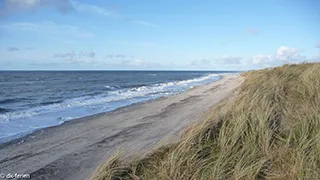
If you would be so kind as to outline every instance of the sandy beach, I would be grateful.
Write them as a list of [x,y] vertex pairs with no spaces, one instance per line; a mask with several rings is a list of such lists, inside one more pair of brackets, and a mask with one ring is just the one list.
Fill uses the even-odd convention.
[[182,130],[192,123],[199,119],[202,113],[230,94],[236,88],[241,84],[242,80],[238,75],[224,75],[222,79],[206,85],[196,87],[182,93],[154,100],[132,105],[110,112],[69,121],[61,125],[39,130],[25,137],[0,145],[0,173],[26,173],[31,175],[31,179],[88,179],[99,164],[114,153],[121,147],[121,151],[127,154],[142,154],[161,141],[165,143],[173,142],[178,139]]

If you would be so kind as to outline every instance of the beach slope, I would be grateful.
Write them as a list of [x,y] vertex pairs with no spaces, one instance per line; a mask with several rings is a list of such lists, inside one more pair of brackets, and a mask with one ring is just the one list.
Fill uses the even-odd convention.
[[39,130],[23,138],[4,144],[0,146],[0,173],[26,173],[31,174],[31,179],[88,179],[99,164],[111,156],[120,147],[122,152],[129,154],[141,154],[146,152],[161,141],[164,144],[178,140],[180,136],[181,131],[186,128],[189,124],[199,119],[203,112],[207,111],[214,105],[232,93],[242,82],[242,76],[228,74],[230,75],[224,75],[222,79],[206,85],[196,87],[182,93],[125,107],[111,112],[88,117],[70,121],[58,126]]

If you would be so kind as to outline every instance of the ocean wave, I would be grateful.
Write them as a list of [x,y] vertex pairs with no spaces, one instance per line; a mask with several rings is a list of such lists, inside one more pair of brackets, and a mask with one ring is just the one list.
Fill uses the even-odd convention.
[[12,98],[8,99],[0,100],[0,104],[4,104],[15,103],[20,101],[29,100],[28,98],[15,98],[13,99]]
[[126,85],[122,85],[121,88],[134,88],[148,86],[148,84],[141,83],[143,84],[138,84]]
[[106,85],[105,87],[107,90],[111,90],[120,89],[122,87],[118,86],[110,86]]
[[[21,130],[21,128],[25,128],[27,130],[51,126],[60,124],[67,120],[81,117],[112,110],[121,107],[137,102],[140,102],[146,100],[153,99],[184,91],[195,86],[205,84],[219,79],[221,75],[215,74],[209,74],[209,75],[193,79],[169,82],[149,85],[145,84],[137,84],[129,86],[104,86],[108,91],[100,94],[88,95],[60,101],[50,101],[42,103],[42,105],[31,108],[27,110],[21,110],[10,112],[5,112],[0,114],[0,131],[6,131],[9,135],[13,131]],[[12,130],[8,129],[9,126]]]
[[[193,87],[197,85],[204,84],[204,81],[209,80],[216,80],[219,76],[216,74],[211,74],[206,76],[198,78],[187,80],[177,81],[150,85],[142,84],[138,84],[126,87],[130,87],[132,88],[115,89],[106,93],[95,95],[89,95],[66,100],[62,101],[54,101],[44,102],[39,106],[33,107],[27,110],[19,111],[14,112],[5,114],[6,118],[13,119],[17,118],[28,117],[50,112],[57,111],[63,109],[81,107],[87,106],[91,106],[118,101],[126,99],[130,99],[147,96],[164,95],[171,94],[183,91],[189,88]],[[110,85],[108,88],[112,89]]]
[[12,111],[10,109],[2,108],[0,108],[0,113],[4,113]]
[[0,104],[4,104],[13,103],[19,101],[16,99],[3,99],[5,100],[0,100]]
[[40,105],[45,105],[43,106],[47,105],[56,104],[64,102],[60,100],[57,101],[49,101],[40,103]]
[[141,87],[148,86],[148,84],[143,83],[141,84],[133,84],[127,85],[115,86],[117,85],[111,86],[107,85],[104,87],[108,90],[112,90],[110,91],[115,90],[125,89],[132,88],[132,89]]

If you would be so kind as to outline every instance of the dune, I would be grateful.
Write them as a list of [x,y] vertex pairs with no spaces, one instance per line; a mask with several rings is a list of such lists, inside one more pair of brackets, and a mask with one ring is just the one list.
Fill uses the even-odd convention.
[[[122,179],[132,180],[145,179],[149,180],[170,179],[178,180],[193,179],[202,180],[215,179],[228,179],[232,180],[247,179],[319,179],[320,173],[320,63],[304,63],[302,64],[289,64],[279,67],[247,72],[241,74],[245,79],[239,88],[237,93],[212,107],[196,124],[188,128],[177,142],[157,147],[142,157],[134,157],[126,158],[122,155],[116,154],[98,168],[91,180],[111,179],[115,180]],[[219,90],[213,90],[210,101],[214,102],[219,97],[223,96]],[[227,91],[223,85],[218,87]],[[192,104],[197,103],[193,100]]]

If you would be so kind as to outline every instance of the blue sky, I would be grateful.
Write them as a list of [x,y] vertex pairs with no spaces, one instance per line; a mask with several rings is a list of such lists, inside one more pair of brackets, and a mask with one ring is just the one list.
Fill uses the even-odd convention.
[[103,1],[89,0],[0,0],[0,70],[92,70],[143,69],[151,70],[178,69],[185,70],[189,69],[204,70],[241,70],[254,69],[275,66],[287,63],[295,63],[303,61],[320,61],[320,0],[215,0],[193,0],[167,0],[157,1],[137,0],[133,1],[121,0]]

